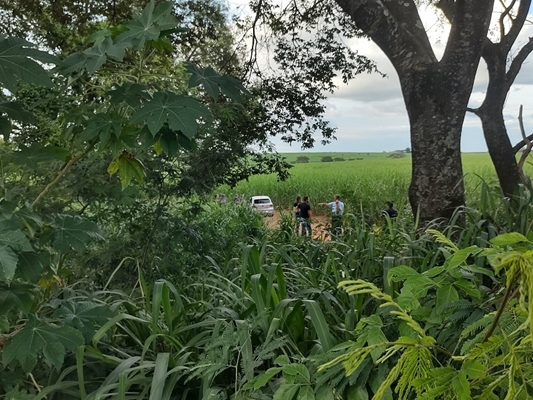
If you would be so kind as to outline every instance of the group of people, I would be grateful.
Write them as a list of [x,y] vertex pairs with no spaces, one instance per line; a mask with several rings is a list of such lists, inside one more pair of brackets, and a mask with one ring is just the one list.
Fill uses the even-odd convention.
[[[301,196],[297,196],[296,200],[293,206],[296,219],[296,233],[305,236],[312,236],[312,230],[310,221],[311,217],[311,207],[309,204],[309,196],[304,196],[302,200]],[[319,206],[325,206],[330,208],[331,212],[331,218],[332,234],[339,235],[342,231],[342,216],[345,208],[344,204],[341,200],[339,195],[334,195],[334,201],[327,203],[318,203]]]
[[[297,196],[293,208],[296,220],[296,233],[305,236],[312,236],[311,217],[311,207],[309,203],[309,196],[304,196],[302,200],[301,196]],[[318,203],[319,206],[329,207],[331,214],[331,233],[335,235],[340,235],[342,232],[342,217],[346,208],[339,195],[335,195],[333,202],[323,203]],[[394,207],[393,202],[387,202],[387,208],[381,212],[383,216],[387,215],[389,218],[393,219],[398,216],[398,212]]]

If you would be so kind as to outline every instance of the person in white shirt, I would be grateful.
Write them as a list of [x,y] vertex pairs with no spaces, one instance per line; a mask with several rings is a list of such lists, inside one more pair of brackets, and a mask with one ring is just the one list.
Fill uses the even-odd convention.
[[334,195],[334,202],[324,203],[319,203],[319,205],[324,206],[330,207],[332,215],[331,216],[332,233],[339,236],[342,232],[342,216],[344,212],[345,205],[340,199],[340,195]]

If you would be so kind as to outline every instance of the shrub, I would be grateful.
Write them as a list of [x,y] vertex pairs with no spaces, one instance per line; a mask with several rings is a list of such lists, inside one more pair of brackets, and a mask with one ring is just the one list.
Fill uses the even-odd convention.
[[321,162],[333,162],[333,158],[330,156],[325,156],[321,158]]
[[309,161],[309,157],[305,156],[299,156],[296,161],[296,163],[308,163]]
[[345,161],[345,159],[341,157],[335,157],[334,160],[335,162],[344,161]]
[[389,158],[393,158],[398,159],[396,158],[401,158],[405,157],[405,153],[398,151],[394,151],[388,155]]

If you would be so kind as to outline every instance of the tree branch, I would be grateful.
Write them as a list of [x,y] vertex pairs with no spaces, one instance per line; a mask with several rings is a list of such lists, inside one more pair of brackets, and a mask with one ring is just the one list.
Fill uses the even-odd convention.
[[523,139],[515,145],[512,149],[512,150],[514,154],[518,153],[527,143],[529,141],[533,141],[533,133]]
[[503,0],[499,0],[504,10],[501,14],[499,19],[500,35],[501,40],[503,41],[504,37],[506,36],[505,31],[505,17],[509,15],[510,12],[514,6],[516,2],[516,0],[512,0],[511,4],[508,6],[506,6]]
[[530,37],[528,42],[522,47],[512,61],[509,69],[506,74],[506,78],[504,90],[508,92],[516,77],[520,71],[523,63],[527,58],[533,50],[533,37]]
[[76,157],[72,157],[67,163],[60,171],[54,180],[48,184],[40,194],[36,198],[31,205],[33,207],[55,186],[69,170],[73,165],[84,157],[92,150],[94,146],[90,145],[83,153]]
[[533,142],[526,137],[525,130],[523,122],[523,107],[524,106],[520,105],[518,118],[520,129],[523,139],[527,144],[525,150],[523,151],[517,166],[520,177],[524,185],[530,189],[531,189],[530,181],[526,176],[523,170],[524,163],[530,153],[533,146]]
[[356,26],[374,41],[382,50],[400,73],[412,68],[416,63],[426,65],[438,62],[436,58],[421,20],[414,0],[397,0],[393,1],[369,0],[335,0],[342,10],[354,21]]
[[[527,17],[531,4],[532,0],[522,0],[519,2],[519,6],[516,17],[512,22],[511,27],[507,35],[501,37],[505,47],[505,51],[508,53],[514,44],[520,32],[523,27]],[[514,5],[516,0],[513,0],[511,4],[508,9],[509,11]]]

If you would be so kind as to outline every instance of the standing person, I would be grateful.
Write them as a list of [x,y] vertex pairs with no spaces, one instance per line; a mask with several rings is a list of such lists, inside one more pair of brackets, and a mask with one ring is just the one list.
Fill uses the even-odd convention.
[[293,205],[293,210],[295,217],[296,222],[295,226],[296,230],[296,235],[299,235],[300,233],[300,228],[301,222],[299,205],[301,202],[301,196],[297,196],[295,201]]
[[393,203],[391,202],[387,202],[388,209],[383,210],[382,215],[384,216],[387,214],[392,219],[397,217],[398,215],[398,211],[393,207]]
[[332,213],[331,217],[332,233],[339,236],[342,232],[342,216],[344,212],[344,208],[345,208],[344,204],[340,199],[340,195],[334,195],[334,201],[329,203],[319,203],[319,205],[324,206],[330,207]]
[[298,206],[300,213],[300,218],[302,230],[302,236],[312,236],[312,230],[310,221],[311,215],[311,208],[309,204],[309,197],[305,195],[303,199]]

